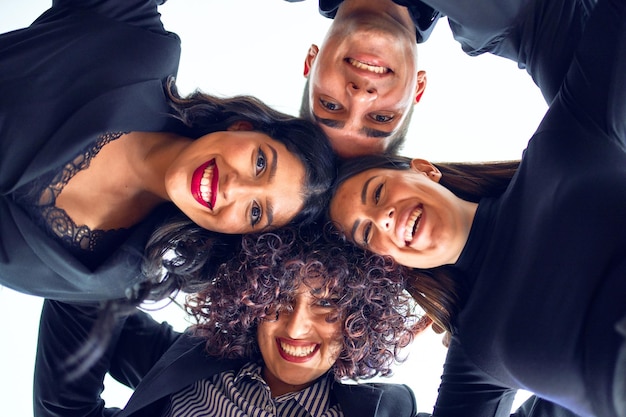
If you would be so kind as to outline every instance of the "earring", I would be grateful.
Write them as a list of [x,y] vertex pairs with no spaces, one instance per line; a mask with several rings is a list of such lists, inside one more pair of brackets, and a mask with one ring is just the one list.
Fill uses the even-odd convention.
[[423,96],[424,91],[422,91],[418,94],[417,95],[415,101],[417,103],[421,100],[422,94]]
[[310,69],[306,62],[305,61],[304,66],[303,74],[306,78],[308,76]]

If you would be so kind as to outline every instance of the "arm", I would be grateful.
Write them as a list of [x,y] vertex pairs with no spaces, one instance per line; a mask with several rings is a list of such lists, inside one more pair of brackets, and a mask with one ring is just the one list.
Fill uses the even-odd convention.
[[495,381],[479,369],[469,360],[456,337],[453,336],[444,365],[444,371],[437,401],[434,408],[433,417],[461,416],[466,417],[500,417],[509,416],[516,391],[499,385]]
[[67,379],[67,361],[85,344],[90,330],[100,314],[100,309],[93,305],[72,305],[54,301],[46,300],[42,312],[35,368],[34,387],[34,408],[36,417],[98,417],[115,415],[119,409],[106,409],[102,397],[104,375],[110,370],[118,380],[130,386],[134,386],[179,336],[166,324],[158,324],[143,312],[118,321],[113,332],[109,345],[104,347],[103,353],[92,367],[72,380]]
[[559,97],[564,108],[568,109],[576,122],[584,126],[591,126],[617,142],[622,149],[626,148],[626,3],[622,0],[600,0],[594,11],[569,70]]
[[477,2],[460,2],[452,0],[423,0],[446,15],[455,38],[469,55],[477,55],[487,52],[510,59],[518,63],[519,67],[526,69],[542,92],[548,104],[552,102],[558,92],[585,28],[588,19],[595,5],[597,0],[553,0],[549,1],[527,0],[481,0]]

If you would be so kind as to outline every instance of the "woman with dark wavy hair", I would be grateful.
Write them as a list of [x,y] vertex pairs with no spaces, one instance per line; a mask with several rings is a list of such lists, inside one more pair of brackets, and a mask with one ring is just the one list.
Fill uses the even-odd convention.
[[[404,290],[404,269],[395,265],[390,259],[367,253],[339,239],[323,234],[318,229],[290,227],[277,231],[245,236],[240,254],[220,266],[218,273],[206,282],[204,288],[189,298],[186,305],[198,322],[183,335],[175,334],[167,324],[157,324],[141,312],[118,322],[115,335],[96,365],[69,382],[58,366],[82,344],[94,317],[90,308],[46,300],[42,317],[35,380],[36,416],[57,415],[55,410],[63,410],[63,416],[140,415],[186,416],[197,415],[254,415],[262,410],[283,416],[300,416],[305,411],[314,416],[417,416],[412,392],[405,386],[381,384],[343,385],[340,378],[362,379],[388,374],[399,353],[431,321],[415,314],[414,305]],[[136,390],[123,411],[106,410],[100,397],[102,379],[107,371]]]
[[[590,17],[561,87],[536,133],[531,138],[515,173],[515,165],[467,166],[464,172],[450,172],[445,165],[418,159],[407,159],[373,168],[369,163],[361,163],[362,169],[338,185],[330,207],[330,214],[351,241],[376,253],[392,256],[398,263],[415,268],[411,291],[437,322],[453,333],[434,416],[486,416],[503,406],[500,399],[518,388],[530,391],[583,416],[626,416],[626,167],[626,1],[600,0]],[[560,25],[559,18],[543,24]]]
[[[147,298],[160,298],[194,280],[213,264],[237,242],[237,235],[274,229],[292,222],[306,222],[318,216],[327,203],[327,190],[333,179],[335,157],[325,136],[314,124],[277,112],[253,97],[220,98],[198,92],[184,98],[177,94],[172,77],[176,75],[180,53],[180,38],[164,29],[154,0],[58,0],[29,27],[0,35],[0,199],[0,284],[25,293],[64,301],[99,301],[123,299],[125,304],[137,304]],[[172,249],[176,252],[176,261],[165,261],[170,271],[163,277],[161,271],[162,257]],[[147,242],[146,262],[143,275],[141,269]]]

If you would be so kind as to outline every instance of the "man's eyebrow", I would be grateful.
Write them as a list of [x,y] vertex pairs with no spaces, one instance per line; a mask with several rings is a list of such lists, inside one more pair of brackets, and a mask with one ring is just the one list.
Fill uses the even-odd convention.
[[336,129],[340,129],[344,127],[346,123],[339,121],[331,119],[323,118],[322,118],[314,114],[313,115],[313,116],[316,122],[324,125],[331,128]]
[[[360,129],[360,133],[361,133],[368,137],[375,138],[385,138],[391,136],[393,133],[367,127],[363,127]],[[313,114],[315,121],[318,123],[334,129],[341,129],[345,126],[344,122],[331,119],[322,118],[317,116],[318,115]]]
[[392,132],[388,132],[375,129],[367,127],[362,127],[361,131],[365,136],[375,138],[384,138],[388,137],[392,135]]

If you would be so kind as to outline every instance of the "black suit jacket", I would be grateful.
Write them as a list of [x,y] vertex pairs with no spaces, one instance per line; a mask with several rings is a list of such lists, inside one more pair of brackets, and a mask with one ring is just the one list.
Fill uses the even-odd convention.
[[20,186],[53,169],[57,169],[94,143],[100,133],[120,131],[180,131],[180,124],[168,115],[170,111],[163,86],[166,79],[177,72],[180,54],[180,41],[177,35],[166,31],[162,25],[155,0],[55,0],[53,6],[43,14],[29,27],[0,35],[0,185],[0,284],[22,292],[55,299],[76,301],[123,298],[125,289],[141,279],[138,267],[146,240],[159,216],[153,216],[137,227],[135,233],[111,258],[94,272],[84,267],[39,229],[13,200],[13,192]]
[[[81,306],[46,300],[42,312],[35,370],[34,404],[36,417],[124,417],[157,416],[161,414],[171,395],[200,380],[228,370],[239,370],[248,360],[226,360],[208,356],[204,349],[206,340],[175,332],[167,323],[157,323],[147,314],[141,312],[119,321],[108,349],[89,371],[76,380],[67,381],[65,377],[67,369],[60,366],[85,343],[89,330],[98,316],[98,308],[91,306]],[[364,417],[413,417],[418,416],[413,392],[406,385],[392,384],[365,384],[353,385],[334,383],[331,388],[333,396],[341,406],[345,416]],[[108,372],[120,382],[134,389],[134,393],[123,410],[105,407],[104,401],[100,397],[104,375]]]

